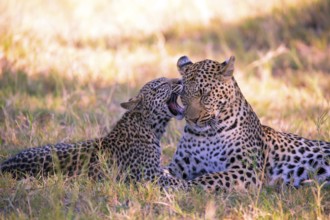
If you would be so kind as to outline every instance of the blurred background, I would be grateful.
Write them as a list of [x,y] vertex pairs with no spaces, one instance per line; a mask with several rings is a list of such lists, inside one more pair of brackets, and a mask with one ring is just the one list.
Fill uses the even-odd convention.
[[[232,55],[236,56],[236,78],[244,94],[264,123],[277,129],[301,134],[308,137],[330,139],[329,105],[330,89],[330,0],[273,0],[263,1],[253,0],[163,1],[143,0],[139,1],[81,0],[0,0],[0,141],[2,149],[14,148],[26,146],[98,136],[107,132],[123,112],[118,104],[133,96],[144,83],[156,77],[179,77],[176,67],[176,60],[183,55],[188,55],[194,62],[207,58],[222,61]],[[174,121],[164,141],[174,148],[184,122]]]

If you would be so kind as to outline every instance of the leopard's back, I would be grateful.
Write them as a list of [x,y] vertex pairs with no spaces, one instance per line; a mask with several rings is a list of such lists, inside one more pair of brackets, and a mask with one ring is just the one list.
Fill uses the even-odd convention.
[[80,142],[72,144],[66,143],[61,143],[26,149],[3,162],[0,167],[2,173],[11,173],[14,177],[19,179],[26,176],[46,176],[51,175],[57,172],[60,172],[69,176],[80,174],[84,166],[88,166],[90,162],[91,158],[95,156],[95,152],[98,140],[89,140],[91,141]]

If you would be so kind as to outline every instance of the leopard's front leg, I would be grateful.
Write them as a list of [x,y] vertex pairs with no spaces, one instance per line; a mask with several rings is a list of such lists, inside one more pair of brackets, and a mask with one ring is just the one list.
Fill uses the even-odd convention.
[[230,169],[225,171],[207,174],[200,176],[190,181],[189,182],[193,185],[201,187],[205,190],[210,192],[217,191],[234,191],[232,190],[241,191],[245,191],[248,189],[258,189],[261,185],[261,181],[258,173],[253,170],[237,169]]

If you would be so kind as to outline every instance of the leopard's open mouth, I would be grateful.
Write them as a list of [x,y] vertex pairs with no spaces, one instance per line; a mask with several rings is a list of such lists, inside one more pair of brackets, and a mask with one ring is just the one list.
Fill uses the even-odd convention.
[[184,115],[184,108],[180,106],[177,102],[178,96],[178,94],[172,93],[172,94],[170,98],[167,102],[168,107],[170,112],[179,120],[183,119]]

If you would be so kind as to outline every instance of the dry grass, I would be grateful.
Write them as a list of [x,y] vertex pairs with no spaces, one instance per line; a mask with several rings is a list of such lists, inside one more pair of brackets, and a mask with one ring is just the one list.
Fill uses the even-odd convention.
[[[123,112],[118,105],[135,94],[141,85],[153,78],[161,76],[179,77],[175,64],[179,56],[186,54],[193,60],[211,58],[221,61],[234,54],[237,58],[236,77],[244,94],[264,123],[280,130],[299,134],[312,139],[330,140],[330,2],[326,0],[296,1],[268,1],[264,3],[255,0],[243,1],[167,1],[156,3],[147,0],[140,2],[135,1],[77,0],[41,1],[5,0],[0,3],[0,160],[22,149],[49,143],[70,142],[98,137],[107,133]],[[73,219],[214,219],[218,218],[237,219],[326,219],[330,218],[330,200],[329,189],[316,184],[296,190],[284,187],[263,189],[258,197],[254,194],[223,194],[209,195],[202,191],[166,193],[151,185],[134,187],[114,182],[93,183],[83,177],[73,180],[65,180],[59,176],[43,180],[15,181],[3,175],[0,179],[0,214],[2,218],[17,219],[36,218]],[[172,121],[162,142],[164,164],[170,160],[181,133],[185,121]]]

